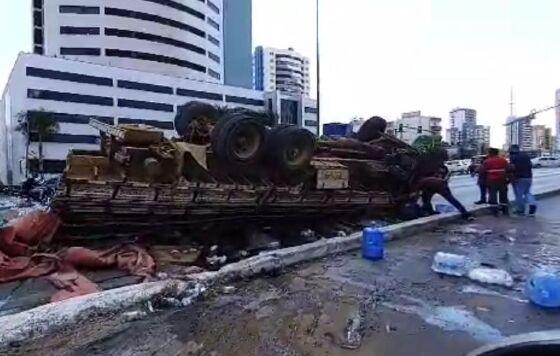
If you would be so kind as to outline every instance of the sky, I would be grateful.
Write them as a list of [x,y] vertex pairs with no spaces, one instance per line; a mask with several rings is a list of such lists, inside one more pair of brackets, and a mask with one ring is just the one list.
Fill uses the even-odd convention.
[[[560,28],[557,24],[560,11],[560,0],[319,0],[320,5],[321,81],[321,114],[323,122],[345,122],[355,116],[364,117],[379,115],[391,120],[398,118],[401,113],[420,110],[426,115],[442,117],[446,128],[450,110],[456,107],[468,107],[478,110],[479,123],[492,126],[492,144],[500,148],[505,139],[504,121],[509,114],[510,91],[513,86],[515,101],[515,115],[526,115],[532,110],[554,105],[554,93],[560,86]],[[286,48],[290,47],[311,58],[314,83],[316,66],[315,35],[315,0],[253,0],[253,45]],[[4,86],[18,52],[31,50],[31,21],[30,0],[3,0],[0,9],[0,32],[3,38],[0,53],[0,86]],[[554,111],[537,116],[536,123],[554,127]]]

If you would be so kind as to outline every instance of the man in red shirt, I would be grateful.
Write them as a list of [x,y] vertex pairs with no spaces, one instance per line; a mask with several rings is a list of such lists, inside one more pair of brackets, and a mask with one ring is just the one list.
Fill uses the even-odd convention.
[[497,215],[501,210],[504,215],[509,215],[509,207],[507,185],[508,183],[507,174],[509,163],[505,158],[499,155],[499,150],[494,148],[489,149],[488,157],[481,166],[480,171],[486,178],[486,184],[488,188],[489,196],[489,204],[494,206],[495,212]]

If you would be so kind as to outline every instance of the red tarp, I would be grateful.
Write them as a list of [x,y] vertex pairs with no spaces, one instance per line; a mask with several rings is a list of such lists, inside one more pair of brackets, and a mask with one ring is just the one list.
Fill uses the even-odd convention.
[[49,280],[60,290],[52,297],[52,301],[57,301],[98,291],[97,285],[79,273],[76,269],[98,269],[115,267],[134,275],[146,278],[152,276],[155,270],[155,263],[153,259],[144,249],[132,244],[127,244],[100,251],[96,251],[81,247],[73,247],[51,254],[44,254],[34,253],[38,245],[50,243],[60,224],[58,217],[51,213],[36,212],[19,219],[13,224],[0,230],[0,283],[49,275]]

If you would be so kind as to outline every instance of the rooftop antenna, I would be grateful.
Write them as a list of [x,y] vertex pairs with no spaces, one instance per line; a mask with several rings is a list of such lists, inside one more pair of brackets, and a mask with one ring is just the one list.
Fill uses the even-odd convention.
[[514,109],[515,105],[514,98],[514,92],[513,85],[510,90],[510,117],[513,117],[514,115]]

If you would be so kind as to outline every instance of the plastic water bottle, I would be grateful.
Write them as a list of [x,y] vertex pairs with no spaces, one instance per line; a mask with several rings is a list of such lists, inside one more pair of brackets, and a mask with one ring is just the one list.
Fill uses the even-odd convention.
[[473,263],[465,256],[441,252],[439,252],[435,255],[432,266],[432,270],[438,273],[454,276],[460,277],[466,275],[473,265]]
[[384,245],[385,241],[384,234],[379,228],[375,227],[368,227],[363,230],[362,249],[362,254],[364,258],[371,260],[379,260],[384,258]]
[[527,282],[526,289],[526,293],[530,301],[537,305],[547,308],[560,308],[560,275],[549,272],[540,271],[532,275]]

